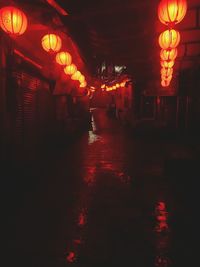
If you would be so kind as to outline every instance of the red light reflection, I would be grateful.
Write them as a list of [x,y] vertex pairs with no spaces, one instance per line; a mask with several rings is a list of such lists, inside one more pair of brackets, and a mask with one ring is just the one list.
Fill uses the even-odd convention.
[[75,261],[76,260],[75,253],[73,252],[69,252],[69,254],[66,258],[67,261],[71,263]]
[[156,252],[157,254],[154,262],[156,267],[168,267],[171,263],[170,259],[168,258],[169,240],[170,242],[169,235],[169,229],[168,220],[169,214],[166,208],[166,206],[165,202],[161,201],[160,201],[156,203],[155,212],[156,225],[155,230],[157,234],[156,237]]

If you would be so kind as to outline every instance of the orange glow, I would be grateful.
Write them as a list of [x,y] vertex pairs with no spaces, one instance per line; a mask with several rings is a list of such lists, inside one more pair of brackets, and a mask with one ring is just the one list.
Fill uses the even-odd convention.
[[41,43],[42,41],[42,46],[44,50],[51,53],[56,52],[57,52],[61,49],[62,43],[61,39],[58,35],[52,34],[48,34],[43,37]]
[[81,75],[78,80],[79,80],[80,83],[83,83],[85,80],[85,76],[83,75]]
[[165,49],[162,49],[160,53],[160,56],[162,60],[171,61],[175,60],[175,59],[177,56],[177,49],[175,48],[171,49],[167,49],[169,50]]
[[168,76],[172,75],[173,73],[173,68],[162,68],[161,71],[161,75]]
[[187,4],[186,0],[162,0],[159,5],[158,8],[158,16],[161,23],[165,24],[171,27],[178,23],[183,19],[186,14],[187,10]]
[[15,7],[11,6],[7,6],[0,9],[0,25],[3,30],[7,33],[13,36],[21,35],[26,31],[27,27],[27,18],[25,14],[20,10]]
[[169,30],[167,30],[161,33],[159,37],[159,44],[161,48],[166,49],[175,48],[179,45],[180,41],[180,33],[177,31],[173,29]]
[[82,75],[80,71],[76,71],[71,77],[72,80],[79,80],[79,79],[81,76]]
[[100,86],[102,87],[100,88],[104,89],[105,88],[105,84],[104,84]]
[[173,67],[175,62],[173,61],[161,61],[160,63],[163,68],[172,68]]
[[87,82],[85,81],[79,85],[81,86],[79,87],[83,88],[87,86]]
[[57,52],[56,58],[56,62],[61,65],[70,65],[72,63],[72,59],[71,55],[67,52],[59,52],[58,54]]
[[72,75],[77,71],[77,67],[73,64],[72,64],[68,66],[67,65],[64,69],[64,72],[68,75]]
[[170,83],[170,81],[164,80],[161,81],[161,86],[164,87],[168,87]]

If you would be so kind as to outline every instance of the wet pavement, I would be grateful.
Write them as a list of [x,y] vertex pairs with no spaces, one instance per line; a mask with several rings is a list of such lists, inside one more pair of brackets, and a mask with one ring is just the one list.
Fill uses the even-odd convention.
[[127,266],[145,267],[192,266],[198,258],[198,246],[194,245],[198,238],[198,200],[199,202],[197,183],[199,177],[198,158],[193,147],[185,142],[169,138],[159,138],[155,136],[141,136],[125,128],[116,120],[108,117],[104,110],[92,109],[92,128],[72,143],[54,151],[54,155],[47,155],[29,166],[15,166],[7,170],[3,185],[5,214],[4,219],[5,224],[4,228],[6,253],[5,252],[6,264],[2,266],[11,266],[15,265],[33,267],[56,267],[65,266],[88,267]]

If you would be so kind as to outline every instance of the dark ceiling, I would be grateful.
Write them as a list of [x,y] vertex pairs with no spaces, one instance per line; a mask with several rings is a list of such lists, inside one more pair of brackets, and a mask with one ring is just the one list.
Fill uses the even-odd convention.
[[158,0],[134,0],[81,0],[57,0],[56,2],[68,12],[69,16],[62,16],[62,20],[69,30],[72,37],[77,43],[83,55],[86,64],[90,70],[94,75],[98,65],[105,61],[117,65],[125,65],[127,68],[127,72],[139,79],[144,79],[149,78],[157,72],[154,67],[158,57],[155,24],[156,26]]

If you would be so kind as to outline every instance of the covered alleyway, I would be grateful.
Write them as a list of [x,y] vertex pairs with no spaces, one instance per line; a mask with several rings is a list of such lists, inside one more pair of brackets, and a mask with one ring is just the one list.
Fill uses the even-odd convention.
[[195,150],[192,146],[176,139],[154,136],[140,136],[123,127],[116,119],[109,117],[104,109],[92,109],[92,124],[90,129],[70,144],[54,151],[53,155],[46,155],[42,160],[35,161],[26,166],[13,166],[9,169],[4,166],[5,170],[2,188],[3,199],[5,226],[3,230],[6,237],[6,266],[20,265],[37,267],[64,266],[136,266],[140,267],[155,266],[191,266],[197,258],[197,248],[193,243],[198,240],[198,230],[197,215],[198,211],[196,182],[199,172]]

